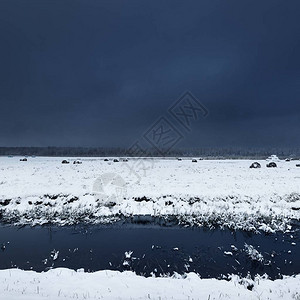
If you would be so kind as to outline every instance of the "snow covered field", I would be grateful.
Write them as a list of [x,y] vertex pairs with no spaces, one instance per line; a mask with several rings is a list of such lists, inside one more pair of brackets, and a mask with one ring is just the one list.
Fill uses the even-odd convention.
[[[295,166],[300,162],[277,162],[278,168],[266,168],[266,161],[259,161],[263,167],[259,169],[249,169],[250,164],[254,161],[240,160],[205,160],[194,163],[190,159],[179,161],[175,159],[133,160],[115,162],[101,158],[81,158],[81,164],[73,164],[74,159],[69,159],[70,164],[61,164],[63,158],[28,158],[28,161],[20,161],[19,157],[7,158],[3,156],[0,160],[0,211],[1,221],[13,224],[26,224],[35,225],[49,222],[60,225],[80,223],[93,223],[110,222],[123,217],[148,215],[162,218],[175,217],[179,223],[194,225],[225,226],[237,229],[273,231],[289,229],[289,223],[293,220],[300,221],[300,168]],[[254,281],[233,275],[230,281],[213,279],[201,279],[194,273],[188,273],[183,277],[176,275],[166,278],[147,278],[136,275],[132,272],[100,271],[93,273],[59,268],[40,273],[15,269],[0,270],[0,298],[8,300],[21,299],[180,299],[300,299],[300,275],[273,281],[259,276]]]
[[[249,169],[250,164],[254,161],[244,160],[205,160],[194,163],[190,159],[179,161],[172,159],[137,160],[131,159],[127,162],[118,162],[106,161],[102,158],[82,158],[82,164],[73,164],[74,159],[70,159],[70,164],[61,164],[63,158],[28,158],[28,161],[20,161],[19,157],[8,158],[3,156],[0,160],[0,210],[2,221],[18,224],[41,224],[49,222],[61,225],[82,222],[90,222],[94,223],[111,221],[121,216],[142,215],[163,216],[176,216],[181,223],[190,224],[224,225],[233,228],[242,228],[248,230],[259,229],[267,231],[284,230],[291,219],[300,220],[300,168],[295,166],[299,161],[280,161],[277,168],[266,168],[266,161],[259,161],[263,166],[259,169]],[[106,184],[105,179],[110,180],[112,175],[117,182],[115,186]]]
[[67,269],[59,268],[42,273],[38,273],[31,271],[23,271],[16,269],[4,270],[0,271],[0,283],[1,299],[11,300],[57,299],[158,299],[242,299],[286,299],[300,299],[300,276],[290,277],[284,277],[284,279],[272,281],[262,277],[256,277],[255,281],[248,279],[241,279],[233,275],[230,281],[213,279],[201,279],[194,273],[188,273],[184,278],[178,275],[171,278],[146,278],[138,276],[131,272],[103,271],[91,273],[78,272]]

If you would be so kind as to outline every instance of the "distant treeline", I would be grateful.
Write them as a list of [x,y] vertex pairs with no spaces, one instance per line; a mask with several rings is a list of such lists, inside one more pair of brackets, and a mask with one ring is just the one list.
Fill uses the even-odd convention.
[[179,156],[184,157],[200,157],[223,158],[265,158],[273,154],[275,154],[281,158],[289,157],[296,158],[300,158],[300,148],[289,149],[271,148],[266,149],[254,148],[249,149],[245,148],[197,148],[173,149],[163,154],[155,149],[149,149],[145,150],[145,155],[135,155],[126,148],[82,147],[0,147],[0,156],[48,156],[71,157],[105,157],[146,156],[159,157],[163,156],[168,157],[175,157]]

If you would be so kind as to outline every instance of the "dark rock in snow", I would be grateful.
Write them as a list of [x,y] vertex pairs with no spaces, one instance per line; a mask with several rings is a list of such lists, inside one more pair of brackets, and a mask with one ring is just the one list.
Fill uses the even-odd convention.
[[296,167],[300,167],[300,164],[296,164]]
[[69,164],[69,161],[65,160],[64,161],[63,159],[62,164]]
[[250,168],[261,168],[261,164],[257,162],[255,162],[251,164]]
[[114,207],[116,204],[116,202],[111,202],[113,201],[107,203],[103,206],[110,208]]
[[267,167],[270,168],[276,168],[277,166],[278,165],[274,162],[271,162],[267,164]]
[[27,161],[27,158],[22,158],[24,159],[20,159],[20,161]]
[[76,160],[72,163],[75,164],[82,164],[82,162],[77,160]]
[[146,197],[147,196],[142,196],[144,197],[136,197],[135,196],[134,201],[138,202],[142,202],[143,201],[147,202],[151,201],[151,199]]
[[197,162],[197,160],[195,159],[193,159],[192,162]]
[[3,206],[7,206],[11,201],[11,199],[6,199],[1,201],[0,200],[0,205]]
[[68,201],[64,204],[69,203],[73,203],[73,202],[78,200],[79,198],[75,196],[71,198],[72,199],[66,200]]
[[109,161],[109,159],[104,159],[104,161]]
[[119,162],[119,160],[118,159],[114,159],[113,162]]

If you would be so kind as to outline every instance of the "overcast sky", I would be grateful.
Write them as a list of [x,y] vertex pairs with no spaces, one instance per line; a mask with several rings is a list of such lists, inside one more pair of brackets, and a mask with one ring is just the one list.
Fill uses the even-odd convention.
[[[184,138],[177,146],[184,147],[223,146],[265,147],[270,146],[300,146],[300,1],[227,1],[221,0],[173,1],[114,0],[52,1],[40,0],[30,1],[0,0],[0,146],[127,146],[139,139],[163,115]],[[193,120],[189,131],[173,118],[168,110],[186,91],[190,91],[209,112],[205,119],[201,113],[197,120]]]

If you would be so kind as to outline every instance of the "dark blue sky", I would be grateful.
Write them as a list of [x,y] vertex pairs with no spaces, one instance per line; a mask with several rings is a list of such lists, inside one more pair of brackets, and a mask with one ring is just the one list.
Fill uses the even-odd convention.
[[207,146],[283,146],[300,147],[300,1],[217,1],[160,1],[126,0],[92,1],[0,0],[0,146],[127,146],[141,137],[158,118],[167,114],[168,108],[186,91],[191,91],[209,111],[209,116],[194,123],[189,133],[174,122],[185,138],[178,146],[198,147]]

